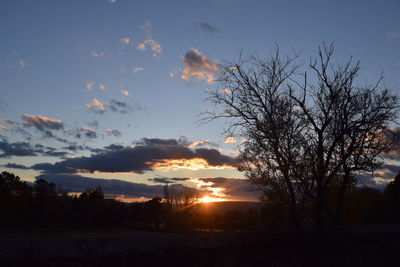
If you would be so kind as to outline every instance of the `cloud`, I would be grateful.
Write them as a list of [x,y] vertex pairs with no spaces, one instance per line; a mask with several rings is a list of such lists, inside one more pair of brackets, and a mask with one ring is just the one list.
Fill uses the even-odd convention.
[[224,140],[224,144],[227,144],[236,143],[236,139],[233,137],[228,137]]
[[26,170],[30,169],[31,168],[20,164],[12,163],[8,163],[1,166],[5,168],[19,169]]
[[87,107],[93,112],[100,114],[102,114],[108,110],[111,110],[112,112],[124,114],[135,110],[139,110],[142,108],[138,103],[133,106],[126,102],[113,99],[108,103],[101,102],[101,101],[95,98],[94,98],[90,104],[86,104]]
[[88,188],[97,188],[99,185],[105,194],[121,194],[125,196],[132,197],[139,197],[152,198],[157,196],[162,197],[163,195],[163,185],[150,185],[119,180],[113,179],[90,178],[79,175],[73,174],[68,174],[50,173],[48,174],[42,174],[36,177],[36,179],[44,179],[57,185],[60,185],[68,191],[73,192],[80,192],[84,191]]
[[87,83],[86,81],[85,88],[90,91],[93,87],[94,87],[95,83],[94,81],[88,81]]
[[25,126],[29,127],[33,127],[40,131],[51,130],[60,130],[64,128],[63,122],[61,120],[49,118],[49,117],[37,115],[24,114],[22,117]]
[[109,129],[106,129],[107,134],[110,136],[118,137],[122,136],[122,133],[120,131],[113,129],[107,128]]
[[123,101],[119,101],[114,99],[112,99],[109,105],[108,105],[111,111],[112,110],[113,112],[122,113],[127,113],[132,110],[135,109],[127,103]]
[[131,39],[128,37],[122,37],[120,42],[125,45],[130,45],[131,43]]
[[145,32],[147,39],[137,45],[137,49],[141,51],[145,51],[148,49],[150,49],[153,53],[153,57],[158,57],[160,53],[161,54],[163,49],[161,44],[152,38],[151,33],[152,26],[150,22],[147,22],[139,27]]
[[202,141],[198,141],[192,142],[189,144],[188,145],[189,148],[202,147],[218,147],[218,144],[211,142],[208,140],[200,140]]
[[106,54],[104,53],[98,53],[94,51],[90,53],[92,54],[91,55],[96,58],[102,57]]
[[172,178],[162,177],[157,177],[153,178],[150,178],[147,180],[156,183],[160,183],[164,184],[168,183],[169,184],[173,184],[179,182],[189,181],[191,179],[189,178],[184,178],[176,177]]
[[28,67],[27,66],[26,62],[24,61],[26,60],[22,60],[22,59],[18,61],[18,64],[21,69]]
[[216,178],[207,178],[191,179],[199,184],[198,188],[209,191],[209,194],[212,196],[223,198],[227,200],[244,201],[259,201],[260,192],[255,189],[247,180],[243,179],[233,178],[218,177]]
[[109,3],[112,4],[116,3],[118,1],[116,0],[108,0]]
[[205,80],[209,83],[211,83],[215,80],[214,75],[219,72],[220,68],[220,64],[216,61],[207,59],[199,50],[195,48],[191,48],[183,57],[182,59],[185,66],[182,73],[181,78],[185,81],[189,82],[194,79],[195,80]]
[[217,34],[223,32],[220,30],[216,27],[208,23],[204,22],[199,22],[195,24],[204,32],[210,34]]
[[37,156],[39,155],[57,157],[66,157],[69,153],[64,151],[60,151],[55,148],[38,144],[33,145],[27,142],[9,142],[4,137],[0,139],[0,151],[2,151],[0,158],[8,158],[12,156]]
[[121,90],[121,94],[125,96],[129,96],[129,92],[126,90]]
[[221,154],[218,150],[212,149],[201,148],[193,150],[181,144],[176,139],[159,139],[155,138],[151,139],[144,138],[133,146],[127,147],[115,147],[115,149],[106,149],[96,154],[86,157],[70,158],[54,164],[36,164],[31,168],[45,172],[61,173],[76,172],[82,171],[87,172],[125,172],[142,173],[160,168],[176,168],[177,165],[183,168],[192,168],[191,163],[200,168],[232,168],[236,161],[236,158]]
[[7,56],[6,61],[5,59],[8,68],[13,69],[24,69],[28,67],[28,65],[27,63],[20,55],[16,50],[13,50],[9,56]]
[[36,150],[32,148],[30,144],[26,142],[20,142],[10,143],[7,141],[3,139],[0,143],[0,149],[3,153],[0,154],[0,158],[5,158],[13,156],[34,156],[38,155]]
[[174,78],[178,73],[179,72],[175,70],[170,72],[168,73],[170,74],[168,74],[170,78]]
[[104,91],[106,88],[104,83],[100,83],[99,86],[100,89]]
[[86,105],[90,110],[96,113],[103,113],[107,110],[106,106],[107,105],[95,98],[93,98],[92,103]]
[[134,73],[140,72],[144,70],[142,67],[133,67],[132,70],[133,74]]
[[75,136],[78,138],[81,138],[83,136],[92,139],[97,138],[97,132],[94,130],[88,127],[81,127],[77,132]]

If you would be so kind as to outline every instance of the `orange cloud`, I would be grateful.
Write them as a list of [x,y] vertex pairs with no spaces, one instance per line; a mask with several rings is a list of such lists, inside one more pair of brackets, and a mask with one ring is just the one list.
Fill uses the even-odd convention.
[[99,99],[94,98],[90,104],[86,104],[87,107],[95,111],[102,112],[106,111],[106,109],[105,104],[98,100]]
[[153,57],[158,57],[158,55],[162,53],[162,45],[158,42],[156,40],[152,39],[151,33],[151,29],[152,27],[150,22],[148,22],[145,24],[140,26],[140,28],[144,30],[146,34],[147,38],[147,39],[137,45],[137,49],[141,51],[145,51],[148,49],[152,50],[153,52]]
[[233,137],[228,137],[224,140],[224,144],[227,144],[236,143],[236,139]]
[[211,166],[205,159],[201,158],[193,158],[191,159],[169,159],[161,160],[153,162],[146,162],[146,164],[152,165],[153,170],[154,169],[161,170],[170,170],[187,169],[191,170],[210,169],[216,169],[233,168],[233,167],[225,165],[218,166]]
[[129,37],[125,37],[121,38],[121,43],[127,45],[128,45],[132,42],[131,41]]
[[215,79],[214,75],[220,71],[220,66],[218,62],[207,58],[196,48],[192,48],[183,56],[182,60],[185,65],[181,76],[182,80],[189,82],[194,79],[201,80],[205,80],[209,83],[213,83]]

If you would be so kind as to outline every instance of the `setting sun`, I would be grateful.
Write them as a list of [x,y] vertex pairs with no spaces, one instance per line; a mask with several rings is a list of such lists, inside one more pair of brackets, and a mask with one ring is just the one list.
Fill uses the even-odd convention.
[[199,202],[202,203],[218,202],[226,201],[226,199],[222,198],[211,197],[207,195],[199,199]]

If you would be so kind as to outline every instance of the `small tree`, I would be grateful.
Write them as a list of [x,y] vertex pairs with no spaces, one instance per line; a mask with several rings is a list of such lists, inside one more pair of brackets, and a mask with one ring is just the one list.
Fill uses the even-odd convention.
[[[397,117],[399,99],[386,88],[381,88],[381,78],[375,85],[361,87],[354,84],[359,70],[359,62],[355,63],[350,59],[342,65],[332,65],[332,57],[335,47],[324,45],[318,52],[318,57],[307,66],[296,65],[297,55],[293,57],[282,57],[278,49],[272,57],[266,60],[253,56],[223,65],[217,81],[220,87],[209,91],[208,100],[215,104],[216,110],[205,113],[205,121],[221,118],[226,119],[228,124],[226,134],[244,140],[240,148],[240,157],[239,170],[244,171],[250,182],[260,185],[264,192],[272,191],[275,198],[284,204],[288,209],[292,225],[298,227],[304,220],[305,210],[311,208],[314,215],[312,221],[320,230],[324,225],[324,218],[329,217],[339,226],[341,209],[347,191],[353,184],[353,174],[372,170],[379,165],[382,153],[390,149],[390,122]],[[333,186],[340,189],[335,192],[336,203],[333,207],[327,203],[327,193]]]

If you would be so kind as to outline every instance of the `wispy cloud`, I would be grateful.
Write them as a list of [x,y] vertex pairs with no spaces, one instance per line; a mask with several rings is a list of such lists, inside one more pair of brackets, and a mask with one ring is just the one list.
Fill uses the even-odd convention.
[[132,41],[130,37],[124,37],[122,38],[121,38],[120,42],[125,45],[127,46],[133,43],[132,42]]
[[126,90],[121,90],[121,94],[125,96],[129,96],[129,92]]
[[90,91],[95,85],[95,82],[93,81],[88,81],[87,83],[86,81],[85,88]]
[[27,65],[25,61],[26,60],[22,60],[22,59],[18,61],[18,64],[20,67],[22,69],[27,67]]
[[91,55],[96,58],[102,57],[106,54],[104,53],[98,53],[94,51],[90,53],[92,54]]
[[118,137],[122,136],[122,133],[119,131],[114,129],[108,128],[107,130],[106,128],[106,133],[110,136]]
[[83,127],[79,128],[75,136],[75,137],[79,138],[84,137],[92,139],[97,138],[97,136],[98,136],[96,131],[88,127]]
[[138,103],[134,106],[124,101],[121,101],[113,99],[108,103],[101,102],[101,101],[95,98],[94,98],[90,104],[86,104],[87,107],[93,112],[100,114],[102,114],[108,110],[110,110],[116,113],[127,113],[134,110],[141,109],[141,107]]
[[106,88],[105,84],[104,83],[100,83],[99,86],[100,89],[104,91]]
[[386,37],[390,39],[395,39],[400,38],[400,30],[398,31],[394,31],[388,32],[386,33]]
[[8,68],[13,69],[24,69],[28,67],[28,65],[25,59],[22,58],[19,53],[15,50],[13,50],[11,54],[5,59]]
[[112,4],[116,3],[118,1],[116,0],[108,0],[109,3]]
[[222,31],[213,25],[210,24],[205,22],[199,22],[195,24],[204,32],[210,34],[217,34],[222,32]]
[[153,57],[158,57],[160,53],[161,54],[163,49],[161,44],[152,38],[151,29],[152,31],[152,26],[150,22],[147,22],[139,27],[145,32],[146,36],[147,39],[137,45],[137,49],[141,51],[145,51],[148,49],[150,49],[153,53]]
[[132,70],[133,73],[135,73],[143,71],[145,69],[142,67],[133,67]]
[[220,65],[217,61],[206,58],[199,50],[195,48],[191,48],[183,57],[182,59],[185,66],[182,73],[181,78],[185,81],[189,82],[194,79],[201,80],[205,80],[209,83],[211,83],[215,80],[214,75],[220,71]]
[[170,78],[174,78],[178,73],[179,72],[175,70],[168,73],[168,74]]

